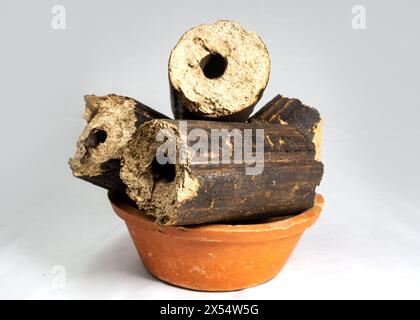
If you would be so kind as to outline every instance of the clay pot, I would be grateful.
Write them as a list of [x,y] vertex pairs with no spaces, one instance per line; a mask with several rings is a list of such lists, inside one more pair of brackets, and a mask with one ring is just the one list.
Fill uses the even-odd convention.
[[324,203],[322,195],[317,195],[314,207],[294,216],[273,218],[261,220],[256,223],[237,224],[235,225],[219,224],[185,227],[179,227],[157,226],[151,217],[146,215],[121,196],[109,192],[109,198],[116,213],[125,221],[136,248],[145,266],[151,274],[164,281],[174,285],[191,289],[205,291],[228,291],[241,289],[258,285],[272,279],[283,267],[306,228],[314,224],[320,214]]

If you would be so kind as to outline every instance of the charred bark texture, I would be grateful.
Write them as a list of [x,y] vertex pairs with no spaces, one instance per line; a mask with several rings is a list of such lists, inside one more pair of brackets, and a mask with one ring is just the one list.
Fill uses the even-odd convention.
[[297,128],[304,134],[307,139],[315,144],[316,152],[316,159],[320,161],[321,153],[322,127],[322,119],[317,109],[303,104],[300,100],[281,96],[282,95],[277,95],[248,120],[251,122],[263,122],[272,124],[289,125],[295,126]]
[[[139,208],[156,217],[158,223],[168,225],[185,225],[234,221],[290,214],[313,207],[316,186],[320,183],[323,173],[323,164],[315,160],[315,151],[314,144],[307,140],[299,130],[292,126],[284,125],[272,125],[264,123],[237,123],[189,120],[187,124],[187,137],[193,129],[200,129],[210,137],[213,129],[240,130],[243,144],[245,129],[252,129],[254,139],[257,129],[263,129],[264,168],[260,174],[246,175],[246,168],[257,164],[233,163],[232,157],[229,163],[212,164],[203,162],[203,158],[199,159],[192,158],[193,147],[198,140],[191,141],[187,138],[187,149],[190,156],[187,163],[173,165],[174,179],[160,179],[154,166],[156,153],[161,143],[152,139],[161,128],[169,128],[179,133],[179,122],[171,120],[153,120],[141,126],[125,152],[121,176],[127,187],[127,194],[138,203]],[[231,136],[230,139],[219,139],[219,157],[227,145],[230,152],[234,152],[237,141]],[[250,159],[250,153],[254,152],[257,141],[253,139],[253,148],[243,153],[243,159]],[[211,159],[211,147],[209,146],[207,159]],[[182,146],[177,139],[178,147]],[[167,170],[161,166],[160,170]],[[167,173],[162,174],[168,178]]]

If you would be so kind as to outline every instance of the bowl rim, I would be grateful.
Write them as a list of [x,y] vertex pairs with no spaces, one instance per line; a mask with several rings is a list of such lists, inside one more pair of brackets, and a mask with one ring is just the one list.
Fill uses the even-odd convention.
[[322,195],[316,193],[314,206],[294,216],[279,217],[274,221],[265,221],[261,223],[241,224],[213,224],[182,226],[165,226],[157,225],[152,217],[141,210],[134,207],[119,194],[114,192],[108,191],[108,197],[114,210],[128,225],[148,231],[157,231],[164,235],[175,237],[188,238],[194,238],[208,241],[213,240],[220,241],[218,240],[240,241],[250,236],[255,240],[260,237],[263,240],[276,239],[301,234],[307,228],[314,224],[320,215],[324,204],[324,199]]

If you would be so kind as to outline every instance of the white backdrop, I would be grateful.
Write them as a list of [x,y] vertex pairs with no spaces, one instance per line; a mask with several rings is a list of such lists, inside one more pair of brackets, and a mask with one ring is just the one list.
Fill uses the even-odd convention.
[[[0,5],[0,77],[1,99],[0,133],[2,143],[0,164],[1,186],[0,237],[0,298],[107,298],[154,299],[202,298],[209,299],[238,298],[273,299],[306,298],[420,298],[420,217],[417,205],[419,196],[419,100],[420,48],[418,40],[420,4],[414,1],[278,1],[106,1],[2,1]],[[319,109],[325,120],[324,160],[325,176],[319,191],[326,199],[325,209],[318,223],[305,234],[283,271],[272,281],[254,288],[230,293],[202,293],[176,288],[155,280],[141,265],[124,224],[111,210],[105,191],[73,178],[66,162],[75,150],[75,142],[82,129],[83,95],[114,93],[131,96],[170,116],[167,62],[170,51],[185,30],[200,23],[211,23],[221,18],[237,20],[249,30],[256,31],[267,44],[272,60],[271,79],[259,107],[278,93],[297,98]],[[53,30],[51,8],[58,3],[66,8],[66,30]],[[366,30],[352,29],[352,6],[362,4],[366,10]]]

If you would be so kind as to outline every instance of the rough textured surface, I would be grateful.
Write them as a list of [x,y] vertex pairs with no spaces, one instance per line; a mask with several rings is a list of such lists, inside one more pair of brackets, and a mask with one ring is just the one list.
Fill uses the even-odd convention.
[[323,121],[317,109],[303,104],[300,100],[281,96],[282,95],[277,95],[257,112],[256,114],[249,119],[249,122],[264,122],[272,124],[291,125],[297,127],[308,139],[314,143],[316,152],[315,158],[317,161],[321,161],[322,131],[323,125]]
[[[252,166],[243,162],[234,164],[232,160],[227,163],[204,163],[202,159],[192,158],[193,147],[198,141],[193,139],[180,139],[187,143],[182,145],[178,135],[176,142],[178,151],[184,145],[188,157],[186,163],[173,165],[173,179],[168,178],[168,167],[154,167],[155,156],[162,142],[156,141],[156,135],[159,130],[166,128],[180,133],[180,122],[172,120],[152,120],[141,126],[124,152],[121,171],[121,178],[127,186],[127,193],[145,212],[157,218],[157,223],[167,225],[185,225],[250,219],[289,214],[309,208],[313,205],[316,186],[320,183],[323,172],[323,163],[314,160],[315,153],[314,144],[307,140],[297,128],[286,125],[274,125],[262,123],[240,123],[188,120],[186,130],[188,136],[193,129],[201,129],[209,138],[211,130],[238,129],[243,137],[244,129],[252,129],[255,136],[255,129],[263,129],[264,169],[260,174],[246,175],[246,167]],[[230,156],[238,146],[236,139],[230,138],[219,143],[219,155],[227,145]],[[243,160],[255,150],[245,150],[239,145],[243,152]],[[208,155],[214,156],[209,143]]]
[[167,117],[131,98],[111,94],[106,96],[101,97],[90,95],[85,96],[86,107],[83,118],[87,121],[87,125],[81,134],[77,143],[77,149],[75,154],[69,161],[70,166],[75,176],[83,179],[105,188],[115,190],[124,190],[124,186],[119,177],[120,161],[122,152],[140,124],[151,119]]
[[[127,194],[136,202],[138,206],[154,216],[159,224],[176,224],[177,218],[176,213],[181,203],[191,198],[196,196],[196,192],[199,186],[199,182],[191,173],[188,167],[190,163],[184,164],[175,164],[175,176],[173,181],[168,181],[159,177],[153,170],[152,166],[155,159],[157,149],[163,143],[156,140],[156,134],[161,129],[172,129],[178,136],[179,132],[176,122],[155,120],[147,122],[139,128],[123,155],[123,163],[120,174],[121,178],[127,186]],[[176,146],[181,142],[177,137]]]
[[240,24],[230,21],[218,21],[214,24],[206,25],[200,25],[186,32],[172,51],[169,62],[169,77],[171,89],[172,108],[176,119],[206,118],[237,121],[245,121],[262,95],[269,79],[270,67],[270,58],[265,45],[256,33],[246,31]]

